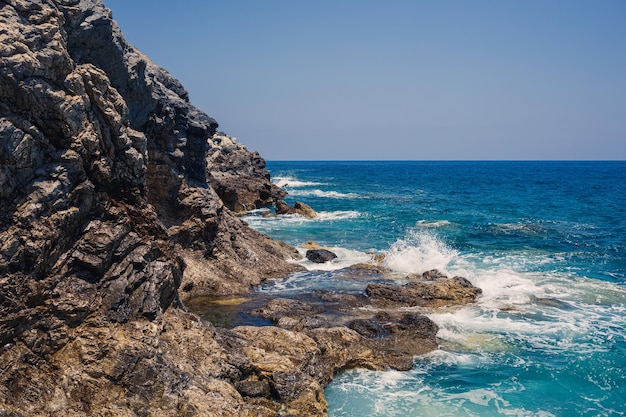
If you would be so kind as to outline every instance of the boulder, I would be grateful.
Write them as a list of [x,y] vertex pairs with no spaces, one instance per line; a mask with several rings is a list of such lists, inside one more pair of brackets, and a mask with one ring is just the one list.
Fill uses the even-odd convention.
[[307,251],[305,257],[311,261],[315,263],[325,263],[337,258],[337,255],[331,251],[326,249],[311,249]]
[[297,214],[299,214],[304,217],[309,218],[317,218],[318,214],[308,205],[304,203],[297,201],[295,202],[294,203],[294,208]]

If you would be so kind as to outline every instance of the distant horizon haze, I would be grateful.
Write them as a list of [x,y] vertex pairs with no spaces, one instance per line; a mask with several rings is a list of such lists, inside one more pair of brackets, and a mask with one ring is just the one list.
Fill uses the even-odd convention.
[[227,2],[189,0],[176,7],[161,0],[104,0],[128,41],[183,83],[193,104],[218,121],[221,130],[268,160],[626,160],[626,2],[617,0],[594,2],[577,0],[545,2],[479,0],[475,1],[342,1],[292,2],[285,0],[262,2],[239,0]]

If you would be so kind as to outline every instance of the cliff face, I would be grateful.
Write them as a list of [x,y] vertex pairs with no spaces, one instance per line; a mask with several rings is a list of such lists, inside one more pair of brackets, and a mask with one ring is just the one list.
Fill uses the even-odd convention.
[[[0,416],[269,416],[286,415],[325,416],[323,388],[338,370],[353,367],[411,369],[414,356],[436,348],[436,325],[426,317],[403,311],[373,313],[370,298],[328,294],[306,301],[273,299],[256,313],[281,326],[217,328],[185,310],[182,302],[200,295],[220,296],[245,293],[264,280],[302,269],[289,262],[298,252],[251,229],[232,213],[274,203],[284,193],[270,183],[264,160],[226,135],[216,133],[217,123],[189,103],[188,95],[179,82],[127,44],[101,0],[0,0]],[[385,310],[423,304],[420,294],[451,300],[444,292],[455,284],[467,303],[467,282],[452,278],[433,289],[420,282],[399,290],[380,286],[369,291]]]
[[[228,171],[218,163],[222,147],[211,148],[217,122],[191,105],[181,84],[128,44],[100,0],[2,0],[0,4],[0,415],[147,415],[149,409],[172,415],[201,410],[199,404],[214,401],[216,409],[240,413],[243,402],[228,380],[236,370],[212,336],[215,329],[182,311],[178,289],[182,282],[186,294],[243,292],[267,277],[283,275],[297,268],[285,261],[298,253],[252,230],[234,216],[208,182],[210,171]],[[249,208],[251,203],[272,203],[264,191],[272,189],[261,159],[243,148],[239,152],[241,163],[260,168],[259,192],[230,202]],[[223,395],[226,405],[214,400]]]

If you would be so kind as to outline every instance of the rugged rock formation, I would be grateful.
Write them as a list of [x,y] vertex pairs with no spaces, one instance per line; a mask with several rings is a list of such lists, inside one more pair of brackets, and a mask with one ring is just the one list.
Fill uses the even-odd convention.
[[286,202],[282,200],[278,200],[275,204],[276,210],[276,215],[293,214],[297,214],[302,216],[306,218],[317,218],[318,214],[308,205],[302,202],[296,201],[293,206],[289,206]]
[[[213,327],[180,310],[179,288],[236,293],[271,276],[283,275],[298,268],[286,262],[296,251],[255,232],[237,219],[209,185],[206,154],[211,154],[217,123],[191,105],[181,84],[125,42],[109,11],[98,0],[4,0],[0,5],[0,411],[9,415],[263,415],[265,408],[247,404],[233,386],[242,366],[215,341]],[[247,153],[251,166],[262,166],[258,155]],[[270,186],[264,175],[261,190]],[[240,160],[247,158],[241,149]]]
[[[276,326],[219,329],[185,310],[182,302],[195,296],[245,293],[264,280],[302,269],[289,261],[300,256],[296,250],[250,229],[232,212],[270,204],[283,193],[270,184],[263,160],[223,134],[216,134],[217,122],[189,104],[188,95],[180,83],[127,43],[101,0],[0,0],[0,416],[229,416],[326,415],[322,388],[338,370],[353,366],[409,368],[414,354],[434,349],[436,326],[422,315],[380,312],[370,317],[353,316],[342,326],[326,318],[315,304],[306,318],[272,312]],[[371,302],[363,297],[327,294],[319,299],[335,305],[338,313],[349,298],[356,304]]]
[[403,285],[376,283],[369,284],[365,291],[375,305],[386,307],[441,307],[467,304],[475,301],[478,296],[482,294],[482,290],[472,285],[470,281],[462,277],[449,278],[435,270],[419,275],[407,277],[410,281]]
[[222,133],[215,133],[210,140],[210,149],[207,159],[209,181],[226,206],[234,212],[244,212],[256,208],[271,206],[288,194],[270,182],[270,175],[266,168],[264,159],[256,152],[250,153],[245,146],[237,143],[236,139]]

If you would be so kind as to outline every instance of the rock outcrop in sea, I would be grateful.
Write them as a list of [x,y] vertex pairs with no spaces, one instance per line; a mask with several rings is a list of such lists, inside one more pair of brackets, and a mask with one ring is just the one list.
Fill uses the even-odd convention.
[[265,280],[303,269],[291,261],[302,257],[297,250],[251,229],[234,213],[274,204],[286,194],[270,182],[263,158],[217,130],[218,123],[191,104],[183,85],[125,41],[109,10],[98,0],[3,0],[0,9],[0,416],[219,416],[326,415],[323,387],[337,370],[355,366],[406,369],[416,351],[407,348],[386,360],[375,352],[389,352],[381,340],[390,335],[408,335],[421,353],[435,347],[436,326],[425,317],[414,314],[363,317],[342,326],[282,317],[283,326],[217,328],[185,309],[184,302],[196,296],[244,294]]

